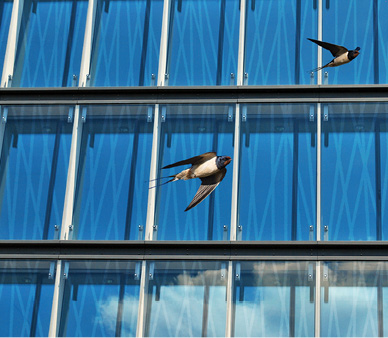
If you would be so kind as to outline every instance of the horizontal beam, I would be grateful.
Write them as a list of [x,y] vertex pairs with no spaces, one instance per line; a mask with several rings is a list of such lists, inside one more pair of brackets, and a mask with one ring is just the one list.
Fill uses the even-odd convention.
[[45,104],[117,104],[124,103],[143,104],[194,103],[202,102],[207,103],[235,103],[274,102],[278,103],[285,102],[388,102],[388,85],[294,85],[292,86],[203,86],[181,87],[170,86],[156,87],[80,87],[58,88],[0,88],[0,104],[7,105],[34,104],[34,105]]
[[375,260],[388,261],[388,245],[384,242],[353,242],[295,241],[270,242],[232,241],[189,241],[185,242],[177,241],[82,241],[70,240],[66,241],[60,240],[34,241],[1,240],[0,245],[0,259],[47,259],[51,260],[94,259],[100,260],[104,259],[115,260],[268,260],[279,260],[328,261],[346,260],[367,261]]

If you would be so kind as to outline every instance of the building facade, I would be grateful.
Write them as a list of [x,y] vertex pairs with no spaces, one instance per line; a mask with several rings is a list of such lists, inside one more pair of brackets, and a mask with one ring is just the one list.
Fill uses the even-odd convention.
[[[0,5],[1,122],[0,127],[0,336],[7,336],[343,336],[388,336],[388,120],[388,3],[382,0],[1,0]],[[162,185],[163,178],[178,172],[163,166],[210,151],[233,157],[223,181],[207,199],[188,212],[183,212],[199,188],[199,179]],[[354,49],[361,46],[360,55],[349,64],[316,72],[310,70],[330,62],[333,56],[306,38],[322,40]]]

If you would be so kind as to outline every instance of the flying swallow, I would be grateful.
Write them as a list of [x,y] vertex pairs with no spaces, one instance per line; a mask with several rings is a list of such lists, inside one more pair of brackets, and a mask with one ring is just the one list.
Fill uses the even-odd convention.
[[318,71],[324,68],[329,67],[335,67],[348,63],[357,57],[359,54],[360,47],[358,47],[354,50],[350,50],[350,51],[346,48],[342,46],[337,45],[308,38],[308,40],[309,40],[330,51],[334,57],[334,59],[325,65],[317,68],[311,71]]
[[197,192],[192,200],[185,210],[187,211],[194,207],[204,200],[219,184],[223,179],[227,171],[225,167],[233,160],[228,156],[219,156],[214,152],[208,152],[203,154],[165,166],[161,169],[166,169],[184,165],[191,164],[191,167],[176,174],[168,177],[172,177],[167,183],[179,180],[187,180],[195,178],[200,178],[201,182],[202,182]]

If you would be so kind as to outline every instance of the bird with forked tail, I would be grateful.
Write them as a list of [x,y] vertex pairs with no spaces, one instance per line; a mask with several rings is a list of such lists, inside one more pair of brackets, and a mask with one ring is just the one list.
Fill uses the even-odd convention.
[[325,65],[312,70],[313,71],[318,71],[324,68],[329,67],[336,67],[348,63],[357,57],[360,53],[359,54],[360,47],[350,51],[345,47],[321,41],[308,38],[309,40],[330,51],[334,57],[334,59]]
[[202,182],[198,190],[190,204],[186,207],[185,211],[187,211],[194,207],[204,200],[209,195],[210,195],[223,179],[226,173],[226,166],[233,160],[228,156],[219,156],[214,152],[209,152],[165,166],[161,169],[167,169],[183,165],[191,164],[191,167],[180,172],[174,175],[168,176],[172,178],[163,184],[165,184],[179,180],[187,180],[195,178],[200,178],[201,182]]

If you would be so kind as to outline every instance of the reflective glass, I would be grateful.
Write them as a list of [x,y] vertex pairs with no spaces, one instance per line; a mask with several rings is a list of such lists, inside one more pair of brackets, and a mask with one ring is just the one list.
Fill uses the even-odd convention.
[[[359,56],[354,60],[348,64],[338,67],[325,69],[328,74],[328,84],[364,84],[379,83],[378,78],[379,70],[378,68],[380,61],[377,59],[381,57],[386,60],[386,52],[376,50],[374,44],[378,42],[387,33],[388,23],[385,17],[381,16],[384,12],[379,15],[373,11],[374,4],[379,1],[354,0],[349,2],[339,0],[326,1],[323,11],[323,36],[322,40],[328,42],[346,47],[347,49],[352,50],[359,46],[361,48]],[[331,61],[333,57],[329,51],[324,49],[322,52],[322,63],[325,64]],[[380,1],[382,11],[386,4]],[[384,46],[385,42],[381,42],[380,46]],[[386,68],[385,64],[382,68]]]
[[323,105],[322,140],[322,224],[328,226],[328,240],[380,240],[387,237],[387,216],[386,211],[388,203],[386,183],[388,179],[387,152],[388,148],[387,119],[386,111],[388,107],[386,103],[351,103],[347,104],[333,104]]
[[314,123],[315,105],[303,104],[251,104],[242,106],[241,137],[241,149],[239,219],[239,227],[237,231],[237,238],[245,240],[306,240],[311,239],[310,226],[315,224],[316,179],[316,121]]
[[11,16],[12,9],[13,5],[13,1],[8,1],[2,0],[4,1],[0,1],[0,69],[2,72],[4,60],[7,43],[8,37],[9,27]]
[[244,69],[248,77],[247,84],[254,85],[310,84],[310,70],[316,68],[317,50],[306,37],[314,38],[317,33],[317,1],[303,0],[290,1],[286,0],[267,1],[247,0],[246,29],[246,40]]
[[12,82],[12,87],[67,87],[73,85],[73,75],[79,75],[88,2],[84,0],[73,1],[69,0],[24,0],[23,11],[16,52],[15,67]]
[[[184,181],[172,182],[162,186],[158,190],[158,199],[156,209],[155,225],[158,225],[157,232],[157,239],[164,240],[219,240],[228,239],[225,225],[230,225],[231,189],[232,191],[233,163],[227,166],[227,173],[219,185],[205,200],[195,207],[185,212],[184,211],[195,195],[201,183],[199,179]],[[165,116],[165,122],[161,122],[160,167],[161,167],[205,153],[214,151],[219,155],[225,155],[233,157],[233,145],[234,125],[233,118],[234,110],[233,106],[219,105],[171,105],[161,107],[161,114]],[[176,174],[191,166],[187,165],[159,171],[159,177],[163,177]]]
[[234,337],[301,337],[314,336],[314,324],[315,262],[236,262],[235,267],[235,281],[234,286],[235,302]]
[[32,240],[47,239],[52,239],[56,236],[55,225],[60,225],[62,220],[63,207],[65,192],[71,140],[72,124],[66,122],[70,107],[61,106],[12,106],[3,108],[3,113],[8,114],[2,145],[0,168],[0,239],[28,239]]
[[135,1],[121,0],[110,1],[98,0],[97,11],[94,29],[91,74],[91,85],[96,86],[146,86],[153,85],[155,81],[152,76],[158,74],[159,51],[163,6],[163,0],[139,0]]
[[0,320],[0,336],[17,337],[28,336],[33,337],[48,336],[53,296],[54,288],[54,278],[49,278],[50,264],[55,264],[55,262],[43,261],[2,261],[0,263],[0,303],[1,313]]
[[[167,66],[168,80],[168,85],[231,85],[231,72],[236,75],[237,69],[239,26],[239,0],[172,0],[171,5],[170,28]],[[232,84],[235,84],[233,76]]]
[[64,294],[59,332],[59,336],[81,337],[122,336],[136,336],[136,331],[139,300],[139,291],[140,275],[135,273],[140,270],[140,262],[118,261],[71,261],[64,264],[69,264],[68,277],[65,281]]
[[146,321],[145,336],[156,337],[212,337],[225,336],[226,318],[226,305],[227,263],[204,261],[177,261],[173,262],[149,262],[150,277],[148,283],[148,307],[146,313]]
[[387,262],[372,262],[326,262],[321,265],[322,272],[321,299],[321,336],[336,337],[370,337],[385,336],[387,333],[388,317],[386,313],[388,308],[386,303],[388,268]]
[[139,225],[145,226],[147,208],[148,188],[152,140],[153,123],[147,121],[148,114],[152,117],[153,109],[149,106],[102,106],[81,107],[82,114],[86,114],[86,121],[83,125],[76,195],[73,220],[75,228],[73,239],[96,240],[109,240],[142,239],[142,235],[139,231]]

